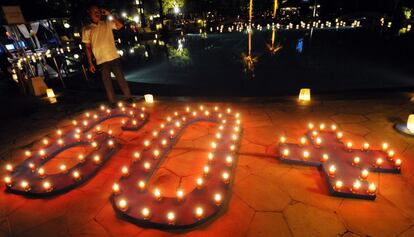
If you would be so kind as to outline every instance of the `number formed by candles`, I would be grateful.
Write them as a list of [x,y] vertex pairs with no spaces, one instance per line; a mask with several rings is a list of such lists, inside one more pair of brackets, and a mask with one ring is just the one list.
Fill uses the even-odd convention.
[[[122,130],[137,130],[146,123],[148,117],[144,108],[137,108],[135,104],[126,107],[121,102],[117,108],[112,109],[101,106],[99,110],[85,113],[82,121],[73,121],[73,124],[68,131],[56,130],[58,138],[54,141],[43,139],[43,148],[37,151],[25,151],[27,159],[14,168],[11,164],[5,165],[10,174],[3,178],[8,191],[19,194],[38,197],[55,195],[69,191],[92,178],[104,164],[115,152],[119,146],[113,136],[111,131],[103,132],[98,125],[104,121],[116,117],[124,117],[128,119],[123,121]],[[80,146],[81,145],[91,145],[94,149],[88,154],[79,154],[77,164],[69,169],[64,165],[59,165],[60,172],[55,174],[47,174],[42,166],[54,158],[60,153],[72,147]]]
[[286,143],[286,138],[282,137],[279,144],[279,158],[284,162],[294,164],[315,166],[320,167],[322,172],[326,178],[330,193],[335,196],[375,200],[376,196],[376,184],[367,180],[370,172],[400,173],[402,161],[389,146],[388,143],[383,143],[380,150],[372,150],[367,142],[361,145],[360,149],[355,148],[352,142],[343,140],[343,133],[337,130],[337,126],[333,125],[329,128],[324,123],[320,124],[318,128],[313,124],[309,122],[308,127],[309,130],[304,137],[300,140],[299,144]]
[[[188,107],[183,112],[176,112],[171,116],[167,117],[165,122],[160,124],[160,130],[151,134],[149,138],[143,141],[143,149],[132,154],[130,167],[123,167],[121,171],[122,175],[119,181],[114,183],[113,192],[111,199],[114,209],[124,218],[139,225],[168,229],[193,227],[209,219],[215,215],[229,198],[230,183],[234,176],[233,172],[236,164],[236,152],[240,143],[241,130],[239,114],[234,112],[230,109],[220,110],[217,106],[210,110],[202,106],[193,110]],[[210,152],[206,155],[208,161],[200,172],[202,174],[194,180],[196,188],[186,194],[183,189],[178,189],[175,197],[164,197],[161,188],[149,188],[147,184],[152,175],[185,130],[188,125],[201,121],[205,121],[217,123],[218,131],[214,139],[210,144]],[[124,175],[128,169],[128,175]]]

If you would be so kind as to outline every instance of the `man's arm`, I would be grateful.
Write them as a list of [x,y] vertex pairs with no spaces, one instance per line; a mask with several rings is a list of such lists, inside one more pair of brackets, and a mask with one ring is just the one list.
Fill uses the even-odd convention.
[[[123,26],[123,24],[116,16],[112,15],[113,20],[112,18],[112,20],[115,24],[115,29],[118,30],[122,28]],[[106,16],[110,15],[110,12],[108,10],[104,9],[102,9],[102,12],[104,16]]]
[[89,69],[93,74],[96,70],[96,69],[93,63],[92,56],[91,44],[87,43],[86,45],[85,43],[86,52],[88,60],[89,65]]

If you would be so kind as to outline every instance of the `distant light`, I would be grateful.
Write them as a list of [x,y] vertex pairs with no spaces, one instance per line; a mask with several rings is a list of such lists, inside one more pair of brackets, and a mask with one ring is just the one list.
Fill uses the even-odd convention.
[[74,58],[77,59],[79,58],[79,55],[78,54],[74,54]]
[[47,89],[46,90],[47,96],[48,98],[52,98],[56,97],[54,92],[53,89],[49,88]]
[[300,98],[298,98],[300,102],[309,102],[311,99],[311,93],[309,88],[303,88],[300,90],[299,97]]
[[133,18],[135,23],[139,23],[140,19],[139,20],[139,16],[134,16],[134,18]]
[[70,28],[70,24],[66,22],[62,25],[67,29]]
[[127,13],[126,12],[122,12],[122,17],[126,18],[127,17]]
[[174,8],[173,9],[175,14],[179,14],[180,12],[180,10],[178,6],[174,6]]
[[109,21],[112,21],[113,20],[113,16],[111,15],[109,15],[108,18]]
[[144,96],[146,104],[147,103],[152,104],[154,102],[153,97],[153,95],[151,94],[145,94]]

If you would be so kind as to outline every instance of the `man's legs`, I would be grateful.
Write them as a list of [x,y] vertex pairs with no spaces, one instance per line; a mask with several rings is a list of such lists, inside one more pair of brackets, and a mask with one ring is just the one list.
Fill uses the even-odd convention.
[[110,63],[113,63],[112,70],[115,75],[117,81],[125,97],[128,99],[132,98],[130,90],[128,84],[125,79],[123,71],[121,66],[120,59],[116,59]]
[[101,66],[102,70],[101,74],[103,83],[105,88],[108,99],[110,103],[115,103],[115,96],[111,79],[110,75],[110,71],[111,67],[108,61],[107,63],[103,63]]

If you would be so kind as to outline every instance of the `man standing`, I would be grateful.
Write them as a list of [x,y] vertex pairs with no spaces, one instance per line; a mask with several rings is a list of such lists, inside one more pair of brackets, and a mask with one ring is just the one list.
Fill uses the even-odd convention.
[[[88,12],[92,23],[89,25],[83,28],[82,37],[82,41],[85,45],[89,65],[89,69],[93,74],[96,70],[92,60],[92,52],[96,60],[96,64],[101,68],[101,74],[102,78],[109,102],[113,104],[115,103],[115,95],[110,74],[113,72],[120,87],[128,102],[132,102],[132,98],[129,87],[126,81],[122,70],[118,52],[116,48],[113,34],[113,30],[120,30],[124,25],[114,16],[110,16],[110,12],[108,10],[102,9],[95,5],[89,7]],[[101,20],[102,15],[111,19],[109,20]]]

